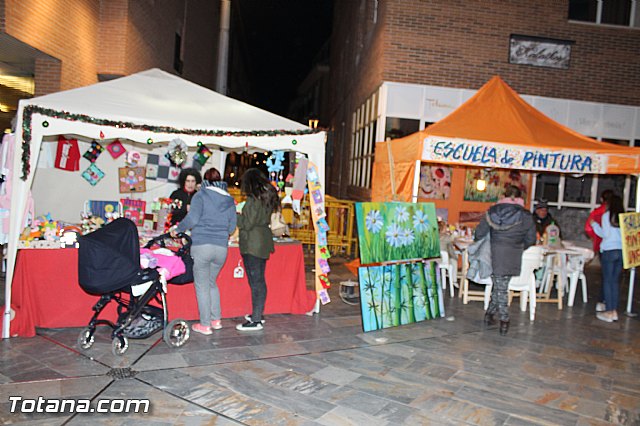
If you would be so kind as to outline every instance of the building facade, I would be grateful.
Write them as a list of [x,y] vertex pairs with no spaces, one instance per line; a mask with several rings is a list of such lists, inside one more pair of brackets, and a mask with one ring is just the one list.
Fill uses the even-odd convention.
[[19,0],[5,0],[0,3],[0,102],[2,106],[1,126],[6,129],[17,108],[17,101],[21,98],[42,95],[83,86],[156,67],[175,74],[206,87],[213,88],[216,80],[216,56],[219,26],[219,2],[206,0],[63,0],[54,1]]
[[[364,201],[370,198],[371,170],[375,153],[375,142],[403,136],[424,128],[453,111],[494,75],[499,75],[528,102],[557,121],[583,134],[608,142],[629,145],[640,145],[640,33],[640,2],[635,0],[551,1],[528,2],[523,0],[486,2],[454,0],[362,0],[336,3],[331,48],[331,128],[335,145],[327,164],[332,164],[327,181],[330,195]],[[530,197],[547,197],[556,215],[581,216],[597,204],[597,196],[602,189],[611,187],[624,194],[628,205],[634,205],[635,178],[623,176],[568,176],[553,174],[532,175]],[[436,200],[436,206],[450,209],[449,218],[457,222],[464,210],[479,210],[477,202],[453,207],[448,200]],[[453,175],[464,173],[454,169]]]

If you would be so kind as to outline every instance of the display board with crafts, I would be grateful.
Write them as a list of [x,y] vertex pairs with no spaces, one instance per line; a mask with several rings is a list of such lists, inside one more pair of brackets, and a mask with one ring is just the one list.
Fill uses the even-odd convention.
[[[128,218],[136,224],[142,243],[167,231],[176,201],[168,197],[178,186],[178,179],[183,169],[190,168],[200,171],[212,157],[212,150],[200,142],[197,147],[189,149],[184,141],[177,138],[167,143],[156,143],[149,141],[146,146],[121,139],[106,139],[101,131],[95,140],[86,140],[62,134],[44,141],[36,168],[41,176],[35,185],[18,244],[19,249],[77,247],[77,237],[94,231],[120,217]],[[64,200],[49,197],[46,188],[50,184],[61,185],[68,189]]]

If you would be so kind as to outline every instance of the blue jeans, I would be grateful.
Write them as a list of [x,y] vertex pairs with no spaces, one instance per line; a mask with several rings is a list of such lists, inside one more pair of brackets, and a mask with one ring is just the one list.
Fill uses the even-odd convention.
[[251,317],[254,322],[261,321],[262,319],[267,293],[267,289],[265,277],[266,259],[259,258],[249,254],[242,254],[242,256],[251,292],[252,300],[252,312]]
[[601,252],[602,286],[604,295],[604,299],[607,311],[617,310],[619,302],[619,286],[623,263],[622,262],[622,250],[618,249],[619,250],[609,250]]
[[211,320],[221,320],[221,314],[220,295],[216,280],[218,275],[226,260],[227,254],[227,247],[224,247],[210,244],[191,246],[191,252],[194,262],[193,270],[195,287],[201,326],[211,327]]

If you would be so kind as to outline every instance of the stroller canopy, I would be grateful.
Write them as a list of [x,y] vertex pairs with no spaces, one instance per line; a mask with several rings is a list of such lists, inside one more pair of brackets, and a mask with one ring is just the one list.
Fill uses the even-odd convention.
[[78,267],[78,274],[80,286],[87,292],[95,294],[105,294],[113,291],[124,290],[133,284],[138,284],[137,280],[140,272],[140,252],[138,234],[136,226],[130,219],[120,218],[95,231],[79,238]]

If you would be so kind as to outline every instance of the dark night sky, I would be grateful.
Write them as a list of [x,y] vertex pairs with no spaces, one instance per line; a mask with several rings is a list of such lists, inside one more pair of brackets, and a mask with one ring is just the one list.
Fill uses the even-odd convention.
[[324,43],[329,39],[331,32],[332,8],[332,0],[241,0],[232,2],[232,8],[237,8],[233,13],[241,19],[235,30],[232,26],[231,36],[243,37],[245,60],[249,82],[248,98],[243,99],[249,103],[280,115],[285,115],[289,104],[295,95],[296,89],[311,69],[312,61]]

